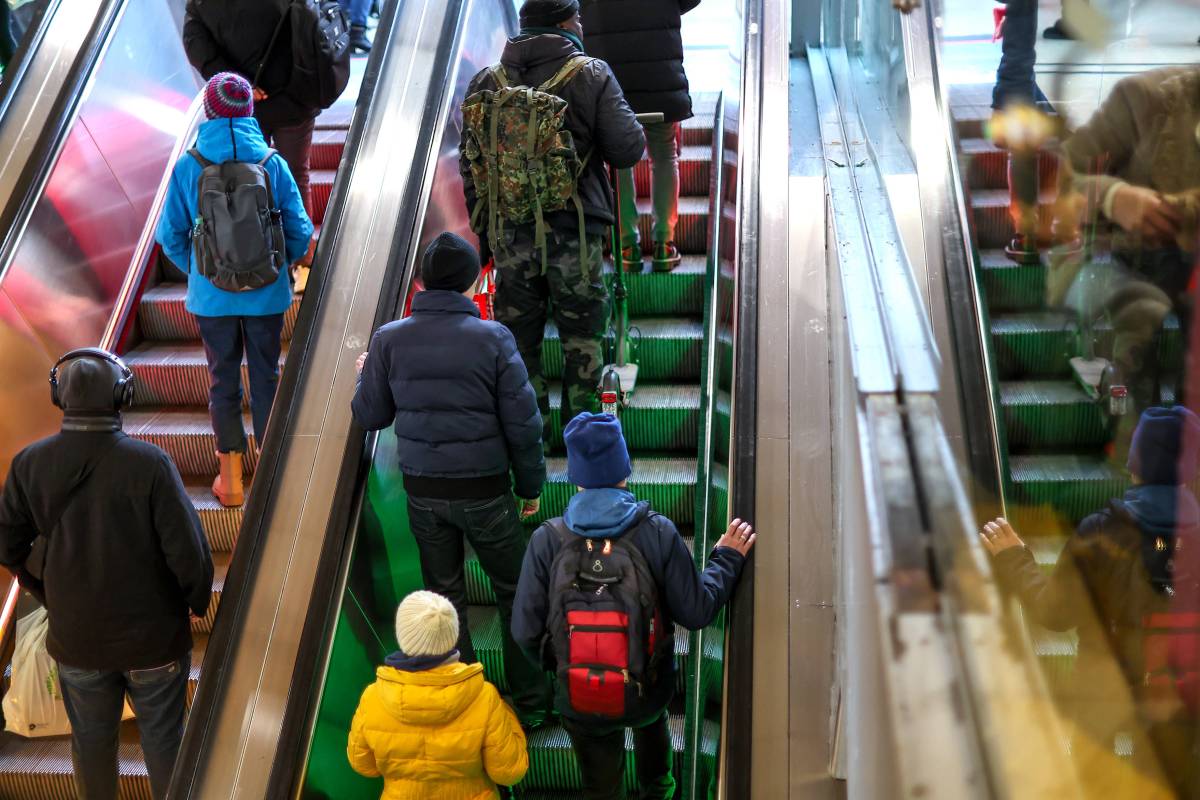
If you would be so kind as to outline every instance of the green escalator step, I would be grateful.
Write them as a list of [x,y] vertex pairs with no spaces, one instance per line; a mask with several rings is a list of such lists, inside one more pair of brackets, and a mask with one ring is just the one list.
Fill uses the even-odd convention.
[[1030,630],[1035,654],[1046,678],[1049,687],[1053,693],[1060,694],[1071,685],[1078,648],[1078,638],[1074,631],[1056,632],[1033,625]]
[[1102,407],[1090,398],[1078,383],[1066,380],[1008,381],[1001,384],[1001,404],[1008,443],[1010,447],[1037,448],[1076,448],[1080,446],[1101,446],[1109,440],[1107,415]]
[[1045,305],[1045,283],[1046,271],[1043,264],[1017,264],[1010,260],[1002,249],[979,252],[987,305],[991,311],[1041,310]]
[[[621,421],[626,440],[631,451],[696,451],[699,433],[700,389],[696,385],[640,384],[630,398],[630,405],[621,412]],[[551,443],[552,447],[561,448],[564,423],[561,417],[561,385],[552,384],[550,390],[552,428],[555,433]]]
[[1029,537],[1026,544],[1038,566],[1047,574],[1053,571],[1067,539],[1065,536],[1042,536],[1038,537]]
[[[706,257],[699,255],[684,256],[679,266],[670,272],[654,272],[649,269],[649,260],[645,261],[642,272],[626,272],[625,283],[627,288],[630,314],[633,318],[682,315],[699,318],[703,313],[706,270]],[[606,280],[611,290],[613,279],[611,261],[606,266]]]
[[1046,310],[998,314],[991,317],[991,332],[997,365],[1001,377],[1056,376],[1069,374],[1069,358],[1079,353],[1077,315],[1072,311]]
[[[639,380],[646,381],[696,382],[699,378],[703,347],[702,323],[697,319],[665,318],[642,318],[634,321],[631,340],[634,344],[634,357],[640,366]],[[543,374],[552,379],[561,376],[563,371],[563,355],[559,334],[554,324],[547,324],[543,350]]]
[[[635,454],[632,465],[633,471],[628,486],[638,499],[648,501],[656,511],[670,518],[680,527],[691,526],[695,518],[696,458],[656,457],[639,457]],[[547,481],[542,494],[540,512],[529,522],[539,524],[546,519],[561,515],[571,497],[578,491],[567,478],[566,458],[552,457],[547,459]]]
[[[519,787],[518,796],[525,797],[524,791],[547,791],[569,792],[580,789],[580,778],[577,764],[568,735],[560,726],[549,726],[532,732],[528,737],[530,765],[526,778]],[[702,724],[700,762],[706,774],[713,775],[719,738],[719,724],[707,720]],[[669,721],[676,775],[682,774],[684,754],[684,723],[682,715],[672,714]],[[627,730],[625,744],[626,754],[625,789],[632,794],[637,792],[632,732]]]
[[1098,456],[1068,455],[1048,455],[1011,456],[1010,467],[1014,494],[1011,499],[1012,515],[1019,523],[1018,531],[1027,536],[1062,535],[1072,529],[1085,516],[1107,506],[1109,500],[1121,497],[1128,485],[1128,477],[1122,469]]

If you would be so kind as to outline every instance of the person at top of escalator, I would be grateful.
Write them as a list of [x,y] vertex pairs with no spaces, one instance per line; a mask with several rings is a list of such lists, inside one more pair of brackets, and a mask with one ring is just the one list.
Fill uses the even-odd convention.
[[1200,419],[1186,407],[1151,407],[1142,414],[1134,434],[1127,466],[1133,485],[1124,495],[1082,520],[1059,554],[1053,570],[1047,575],[1009,522],[1002,518],[987,524],[979,535],[993,559],[1000,584],[1016,593],[1028,618],[1053,631],[1078,631],[1078,657],[1065,699],[1079,732],[1074,749],[1086,781],[1100,787],[1112,787],[1109,767],[1115,735],[1133,732],[1135,759],[1146,770],[1142,733],[1150,733],[1168,778],[1200,789],[1192,748],[1200,704],[1200,632],[1195,621],[1200,611],[1200,505],[1188,485],[1196,479],[1200,449]]
[[638,785],[645,800],[663,800],[674,796],[673,759],[667,712],[675,688],[674,653],[675,624],[697,631],[713,623],[733,592],[756,537],[751,525],[735,518],[710,554],[707,565],[701,572],[673,522],[636,498],[627,486],[633,470],[620,424],[614,415],[581,413],[565,429],[568,479],[579,488],[562,517],[542,524],[533,534],[524,558],[513,615],[512,634],[520,646],[560,676],[556,704],[579,761],[585,800],[617,800],[624,797],[625,729],[633,728]]
[[475,247],[453,233],[442,233],[427,247],[420,266],[424,290],[413,296],[411,317],[386,324],[373,335],[369,351],[359,359],[360,378],[352,403],[354,419],[367,431],[393,427],[397,438],[397,458],[406,491],[410,526],[417,543],[425,587],[448,597],[457,609],[460,622],[458,649],[466,663],[477,662],[467,618],[467,589],[464,574],[464,538],[470,542],[494,590],[502,623],[506,670],[517,713],[528,728],[544,724],[550,711],[551,689],[545,677],[513,642],[507,628],[526,539],[519,520],[537,514],[546,473],[539,412],[512,334],[499,323],[482,320],[473,298],[482,270]]
[[[613,223],[613,197],[605,166],[632,168],[644,153],[645,136],[607,63],[584,56],[583,31],[577,0],[527,0],[520,8],[520,34],[506,42],[499,65],[480,71],[469,83],[463,118],[478,119],[501,75],[509,86],[541,87],[566,102],[564,128],[583,167],[577,177],[573,168],[565,181],[574,181],[572,198],[560,210],[531,209],[530,220],[518,224],[501,216],[505,202],[501,193],[477,190],[476,179],[485,180],[488,149],[498,147],[524,148],[525,142],[486,141],[503,137],[504,132],[490,134],[466,124],[460,144],[460,166],[467,206],[475,232],[480,236],[484,262],[494,256],[497,279],[495,317],[512,331],[537,396],[547,442],[551,440],[549,389],[541,359],[547,316],[552,313],[563,346],[562,420],[594,407],[603,362],[601,339],[608,321],[607,290],[603,279],[602,238]],[[487,177],[489,181],[521,180],[520,176],[505,176],[501,159],[500,175]]]
[[214,221],[202,219],[198,183],[207,162],[218,165],[229,162],[261,164],[269,183],[272,219],[277,214],[282,226],[286,263],[292,263],[306,252],[313,227],[287,163],[278,153],[271,153],[252,114],[254,105],[250,83],[233,73],[220,73],[208,82],[203,100],[207,121],[201,124],[193,153],[185,153],[175,165],[156,235],[166,257],[188,276],[186,309],[196,317],[210,373],[209,411],[217,442],[220,471],[212,491],[224,506],[240,506],[244,499],[242,456],[248,450],[242,416],[242,361],[245,356],[249,370],[250,405],[256,444],[261,449],[278,382],[284,316],[293,302],[291,276],[285,265],[271,283],[251,290],[235,291],[219,288],[199,271],[197,238],[200,228],[214,225]]
[[502,699],[495,686],[485,679],[483,664],[463,662],[456,647],[459,636],[459,618],[451,601],[430,591],[417,591],[407,596],[397,608],[395,630],[398,647],[376,671],[376,681],[365,689],[352,721],[346,752],[353,770],[366,777],[384,777],[382,800],[438,800],[445,798],[488,800],[498,797],[497,784],[510,787],[522,780],[529,766],[526,739],[514,713]]
[[60,688],[71,725],[74,780],[79,796],[94,800],[117,800],[118,746],[123,700],[128,696],[136,714],[153,797],[164,798],[182,738],[193,641],[188,612],[202,619],[208,612],[214,571],[209,547],[199,518],[173,461],[161,448],[122,433],[122,410],[133,398],[132,372],[112,354],[89,349],[67,353],[51,373],[51,401],[63,410],[62,432],[24,448],[13,460],[0,501],[0,563],[18,575],[21,585],[45,604],[48,616],[47,652],[58,664]]
[[[648,154],[651,164],[651,189],[653,220],[652,266],[657,270],[670,270],[680,263],[680,254],[674,240],[678,215],[680,123],[692,117],[692,101],[684,65],[684,47],[681,32],[681,16],[699,5],[700,0],[582,0],[581,13],[586,51],[610,65],[632,109],[638,114],[662,113],[663,121],[643,124]],[[643,252],[639,238],[639,219],[633,170],[620,170],[621,240],[625,263],[640,272]]]
[[[294,68],[293,39],[288,29],[273,37],[288,4],[279,0],[188,0],[182,36],[189,61],[206,81],[223,72],[233,72],[253,81],[257,75],[259,85],[254,86],[254,115],[266,140],[285,160],[298,187],[305,211],[311,219],[314,213],[310,183],[310,158],[316,118],[321,110],[294,99],[287,90]],[[299,259],[297,282],[301,287],[306,281],[315,246],[314,240]]]

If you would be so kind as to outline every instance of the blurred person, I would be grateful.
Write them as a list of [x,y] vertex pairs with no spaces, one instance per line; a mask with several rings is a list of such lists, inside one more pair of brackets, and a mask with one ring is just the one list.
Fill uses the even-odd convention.
[[[540,205],[533,223],[517,224],[495,217],[501,209],[489,207],[489,191],[476,186],[476,174],[485,175],[487,141],[466,131],[460,143],[460,166],[469,215],[480,238],[485,261],[494,257],[497,275],[496,318],[511,329],[538,399],[546,442],[551,439],[549,392],[541,361],[547,315],[552,314],[561,339],[564,364],[561,411],[564,421],[594,406],[602,365],[602,337],[608,322],[608,293],[603,279],[602,238],[613,222],[613,199],[605,164],[630,169],[642,158],[646,138],[608,64],[583,55],[583,29],[577,0],[526,0],[520,11],[520,34],[506,42],[499,65],[480,71],[470,83],[464,111],[487,102],[484,92],[496,91],[501,75],[508,86],[540,87],[566,102],[564,127],[582,164],[574,179],[573,196],[566,209],[547,211],[539,223]],[[504,180],[504,174],[487,179]]]
[[[211,489],[222,505],[234,507],[244,503],[243,460],[247,445],[242,415],[242,360],[248,361],[251,414],[256,445],[262,447],[278,383],[284,316],[293,301],[291,277],[285,266],[300,258],[307,249],[313,228],[285,159],[269,150],[253,114],[254,104],[250,83],[234,73],[219,73],[205,87],[204,106],[207,120],[200,125],[194,150],[184,154],[175,165],[156,237],[168,259],[187,275],[186,309],[196,317],[210,373],[209,410],[217,445],[220,472]],[[282,229],[286,262],[273,282],[256,289],[236,291],[220,288],[199,272],[198,224],[213,224],[201,217],[197,182],[207,166],[201,160],[217,165],[233,162],[261,165],[269,181],[272,219],[277,215]]]
[[[1133,766],[1145,775],[1153,775],[1145,734],[1154,742],[1165,774],[1178,791],[1197,791],[1196,711],[1200,709],[1200,632],[1192,621],[1200,611],[1200,505],[1188,485],[1196,479],[1200,444],[1200,419],[1186,407],[1151,407],[1142,414],[1134,434],[1127,465],[1133,486],[1122,496],[1084,519],[1068,539],[1050,575],[1043,571],[1014,528],[1004,518],[988,523],[979,535],[994,561],[999,582],[1017,595],[1029,620],[1054,631],[1078,630],[1078,655],[1066,698],[1068,714],[1086,740],[1072,744],[1085,782],[1107,790],[1105,796],[1119,796],[1103,757],[1111,757],[1116,735],[1126,732],[1134,738]],[[1192,653],[1191,662],[1167,670],[1163,651],[1181,645]],[[1162,636],[1177,637],[1172,645],[1161,644]],[[1132,707],[1122,701],[1132,692]]]
[[[604,60],[611,68],[631,108],[636,114],[663,113],[663,122],[643,124],[651,169],[651,190],[653,217],[652,265],[657,270],[669,270],[680,264],[680,254],[674,240],[678,215],[680,123],[692,117],[692,101],[684,65],[684,48],[681,32],[681,16],[699,5],[700,0],[584,0],[580,6],[586,53]],[[643,253],[639,239],[639,217],[633,169],[623,169],[618,172],[621,221],[620,233],[625,262],[641,271]]]
[[0,74],[6,71],[15,53],[17,44],[12,35],[10,24],[11,11],[8,0],[0,0]]
[[[45,604],[49,623],[46,650],[58,664],[61,691],[72,731],[73,776],[77,794],[87,800],[116,800],[118,793],[118,747],[122,710],[126,695],[135,711],[153,797],[164,799],[182,738],[193,643],[189,615],[205,616],[212,595],[213,563],[200,521],[172,459],[158,447],[123,434],[121,410],[132,400],[132,372],[113,354],[91,348],[67,353],[51,372],[51,401],[64,411],[61,432],[25,448],[13,460],[0,501],[0,563],[17,574],[21,585]],[[30,563],[36,541],[42,555],[40,566]]]
[[512,710],[502,700],[496,688],[485,679],[481,663],[462,663],[455,647],[460,634],[458,614],[449,600],[428,590],[408,594],[396,611],[395,633],[399,647],[376,672],[376,680],[363,693],[352,722],[346,752],[353,770],[367,777],[384,777],[382,800],[452,799],[481,800],[498,797],[497,785],[512,786],[523,778],[529,766],[525,736]]
[[579,488],[562,517],[543,523],[532,536],[522,569],[513,616],[513,636],[528,653],[559,674],[556,705],[579,762],[585,800],[616,800],[624,797],[626,728],[632,730],[640,798],[662,800],[675,796],[667,707],[674,693],[674,625],[697,631],[713,623],[731,596],[756,537],[751,525],[735,519],[716,544],[703,571],[697,570],[692,556],[673,522],[636,498],[628,487],[632,466],[619,421],[613,415],[582,413],[570,421],[565,432],[568,479]]
[[520,520],[537,514],[546,471],[541,439],[542,424],[536,400],[512,335],[502,324],[482,320],[473,298],[482,268],[475,247],[452,233],[443,233],[427,246],[420,269],[424,290],[414,295],[410,317],[383,325],[373,336],[369,351],[359,359],[359,382],[352,403],[354,419],[366,430],[394,429],[398,442],[398,460],[408,498],[409,522],[418,547],[425,587],[450,599],[459,615],[458,649],[466,663],[477,662],[467,621],[464,538],[470,542],[494,589],[502,625],[506,671],[519,718],[529,728],[544,724],[551,708],[551,690],[545,675],[516,646],[509,631],[514,597],[527,539]]
[[338,0],[350,21],[350,44],[354,51],[360,53],[369,53],[371,49],[371,42],[367,35],[368,21],[368,15],[371,4],[371,0]]

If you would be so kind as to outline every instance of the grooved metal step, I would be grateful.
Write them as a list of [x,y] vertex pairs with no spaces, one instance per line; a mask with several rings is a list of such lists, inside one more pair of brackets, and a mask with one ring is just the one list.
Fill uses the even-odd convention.
[[232,552],[236,543],[243,515],[243,508],[227,508],[221,505],[212,494],[211,487],[212,477],[186,482],[185,488],[199,516],[212,552]]
[[[1009,160],[1008,152],[997,147],[985,138],[980,137],[959,140],[960,155],[964,160],[964,176],[968,185],[975,189],[1008,191],[1007,173]],[[1057,176],[1058,162],[1049,152],[1043,152],[1039,164],[1041,186],[1053,185]]]
[[[630,405],[621,412],[621,425],[630,450],[669,451],[695,451],[699,433],[700,411],[700,389],[698,385],[640,384],[630,398]],[[550,386],[551,420],[554,433],[551,446],[557,448],[562,447],[562,430],[565,423],[561,418],[561,385],[556,383]]]
[[310,174],[310,187],[313,207],[312,222],[316,225],[323,225],[336,175],[336,169],[313,169]]
[[[680,148],[678,164],[679,178],[679,193],[681,197],[705,197],[709,193],[711,174],[711,146],[697,145],[687,145]],[[635,187],[639,198],[649,198],[651,191],[651,163],[644,157],[634,168]]]
[[[682,528],[693,526],[695,519],[696,458],[642,457],[635,454],[632,463],[633,472],[629,480],[629,490],[640,500],[648,501],[655,510],[669,518]],[[577,491],[576,486],[568,480],[566,458],[552,457],[547,459],[547,479],[541,499],[541,511],[528,522],[535,524],[562,513],[570,499]]]
[[[675,241],[682,254],[704,254],[707,250],[709,215],[709,201],[707,197],[681,197],[678,206],[678,217],[675,234]],[[653,239],[652,229],[653,225],[650,200],[639,197],[637,204],[639,215],[639,230],[640,242],[651,243]]]
[[[124,413],[125,432],[135,438],[152,443],[169,453],[182,476],[192,477],[199,476],[212,478],[219,472],[219,464],[216,454],[217,443],[206,408],[162,407],[158,408],[138,408]],[[246,475],[253,474],[257,463],[256,443],[249,413],[243,413],[243,424],[247,437],[247,451],[243,457],[243,468]]]
[[[695,382],[699,379],[703,347],[703,328],[699,319],[661,318],[644,318],[635,320],[631,340],[636,345],[635,358],[640,366],[639,381]],[[557,329],[551,321],[546,327],[542,358],[544,375],[550,379],[560,378],[563,372],[562,346]]]
[[1062,454],[1014,456],[1009,459],[1014,495],[1012,499],[1019,530],[1032,535],[1061,535],[1073,529],[1083,517],[1107,505],[1109,499],[1121,497],[1128,486],[1128,477],[1124,470],[1098,456]]
[[[989,189],[985,190],[973,190],[970,195],[970,207],[977,239],[977,246],[981,249],[1002,249],[1010,243],[1014,233],[1014,227],[1010,212],[1010,196],[1007,189]],[[1039,201],[1039,215],[1043,224],[1048,225],[1051,220],[1051,210],[1049,205],[1053,198],[1053,194],[1043,191]]]
[[337,170],[345,147],[348,130],[339,128],[340,129],[323,129],[314,131],[310,156],[310,168],[314,170]]
[[[124,359],[135,375],[135,406],[167,406],[208,407],[209,373],[203,347],[197,343],[164,343],[149,341],[143,343],[124,355]],[[243,391],[243,406],[247,408],[249,396],[247,368],[243,361],[242,373]],[[285,342],[280,361],[281,366],[285,362],[288,346]]]
[[1001,384],[1001,403],[1009,447],[1067,449],[1082,446],[1101,447],[1109,440],[1108,419],[1106,411],[1086,393],[1078,383],[1070,380],[1037,380],[1033,381],[1009,381]]
[[[684,255],[679,266],[670,272],[652,272],[650,265],[651,252],[646,252],[641,272],[627,272],[625,278],[630,314],[632,318],[677,315],[700,318],[703,313],[706,255]],[[606,259],[605,266],[607,280],[611,289],[613,279],[611,259]]]
[[[1047,269],[1044,262],[1035,264],[1018,264],[1009,259],[1004,250],[984,250],[979,253],[983,284],[985,289],[987,306],[991,312],[1043,310],[1046,306],[1047,280]],[[1097,250],[1091,254],[1091,262],[1095,264],[1111,264],[1113,260],[1112,254],[1105,250]]]
[[[137,322],[144,339],[166,342],[194,342],[200,339],[199,327],[194,316],[186,310],[187,285],[182,283],[164,283],[149,289],[144,294],[139,305]],[[302,297],[296,296],[284,317],[283,341],[290,341]]]
[[214,568],[213,594],[207,614],[202,618],[192,618],[191,627],[194,635],[210,635],[223,592],[225,581],[231,560],[231,552],[212,552]]

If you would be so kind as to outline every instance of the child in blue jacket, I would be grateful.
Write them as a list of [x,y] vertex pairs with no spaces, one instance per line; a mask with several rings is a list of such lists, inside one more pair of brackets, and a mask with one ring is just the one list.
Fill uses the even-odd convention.
[[[242,482],[242,454],[247,450],[242,418],[241,364],[244,354],[249,366],[251,411],[256,442],[260,448],[277,387],[284,314],[293,302],[290,272],[284,269],[273,284],[250,291],[234,292],[218,289],[195,269],[191,235],[198,213],[198,182],[203,166],[188,153],[176,164],[156,237],[167,257],[188,276],[187,310],[197,317],[211,376],[209,407],[221,468],[212,490],[223,506],[239,506],[245,500]],[[208,120],[200,125],[195,149],[210,162],[260,162],[269,150],[253,113],[253,92],[248,80],[229,72],[217,74],[207,83],[203,101]],[[288,264],[305,256],[313,229],[292,174],[283,158],[275,154],[266,163],[275,206],[281,211]]]

